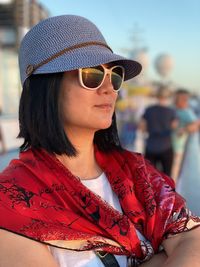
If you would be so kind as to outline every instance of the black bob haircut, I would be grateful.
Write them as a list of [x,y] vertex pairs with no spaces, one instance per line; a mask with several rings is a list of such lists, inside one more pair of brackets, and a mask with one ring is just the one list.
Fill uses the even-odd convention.
[[[63,72],[58,73],[46,74],[32,75],[25,81],[20,101],[19,110],[19,127],[20,129],[18,137],[24,138],[24,141],[20,148],[21,153],[29,148],[41,149],[40,148],[44,149],[50,153],[63,154],[70,156],[77,156],[77,151],[66,135],[64,131],[61,115],[59,111],[59,99],[62,77],[63,79]],[[99,130],[95,133],[94,142],[99,150],[107,152],[117,149],[118,150],[122,150],[117,130],[115,113],[114,112],[111,125],[108,129]]]

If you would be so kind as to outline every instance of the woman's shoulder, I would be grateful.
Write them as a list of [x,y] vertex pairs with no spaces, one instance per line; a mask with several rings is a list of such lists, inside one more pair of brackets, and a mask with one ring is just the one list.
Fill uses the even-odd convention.
[[121,151],[116,150],[112,152],[113,162],[116,162],[119,168],[123,168],[129,170],[133,175],[137,169],[140,168],[145,168],[145,164],[146,164],[144,156],[140,153],[134,152],[131,151],[126,149],[122,149]]
[[137,177],[137,179],[141,181],[143,180],[153,185],[157,184],[158,185],[165,184],[165,183],[169,185],[174,188],[174,180],[163,173],[157,170],[141,153],[134,152],[127,150],[124,149],[122,152],[118,152],[127,164],[129,169],[134,177],[138,176]]
[[125,149],[124,149],[121,151],[114,152],[117,154],[128,162],[129,162],[134,165],[143,164],[144,164],[145,159],[143,155],[141,153],[135,152]]
[[48,174],[47,175],[48,170],[48,166],[46,166],[45,161],[39,156],[31,150],[26,151],[19,154],[19,158],[13,159],[9,164],[0,174],[0,196],[6,189],[6,193],[10,187],[13,191],[18,191],[23,190],[19,188],[26,188],[26,190],[32,190],[32,188],[34,188],[43,181],[46,182]]
[[9,163],[6,168],[1,171],[3,172],[0,172],[0,177],[7,177],[11,175],[17,174],[20,170],[20,172],[25,171],[29,168],[29,166],[35,167],[36,161],[37,161],[33,154],[34,153],[30,150],[27,150],[27,151],[19,153],[19,157],[17,158],[12,159]]

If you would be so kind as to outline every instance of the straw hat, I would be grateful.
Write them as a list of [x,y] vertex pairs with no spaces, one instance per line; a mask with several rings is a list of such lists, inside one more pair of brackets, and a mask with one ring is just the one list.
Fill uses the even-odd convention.
[[113,53],[111,49],[107,44],[101,33],[95,25],[90,21],[83,17],[74,15],[62,15],[60,16],[51,17],[42,21],[36,25],[26,34],[21,43],[19,54],[19,61],[20,73],[22,86],[27,77],[33,74],[41,74],[63,72],[85,67],[90,67],[113,62],[122,65],[125,69],[125,81],[132,78],[140,73],[142,66],[137,62],[123,57]]

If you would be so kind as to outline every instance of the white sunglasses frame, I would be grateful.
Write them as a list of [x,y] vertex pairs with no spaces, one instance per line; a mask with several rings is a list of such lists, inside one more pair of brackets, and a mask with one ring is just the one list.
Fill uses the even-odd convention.
[[[110,68],[109,69],[102,65],[98,65],[102,67],[104,71],[104,75],[101,84],[96,87],[92,88],[88,87],[85,85],[84,84],[82,78],[82,71],[83,69],[87,69],[87,68],[82,68],[78,69],[79,77],[79,82],[82,87],[88,90],[92,90],[92,91],[96,90],[101,87],[105,80],[105,76],[106,78],[107,74],[109,74],[109,78],[111,85],[112,83],[111,77],[112,73],[112,72],[114,68],[119,67],[122,69],[122,81],[120,86],[119,89],[115,90],[113,86],[113,91],[116,92],[118,92],[121,88],[121,86],[124,81],[125,71],[124,67],[120,65],[116,65]],[[93,67],[88,67],[88,69],[91,68],[94,68],[99,66],[95,66]]]

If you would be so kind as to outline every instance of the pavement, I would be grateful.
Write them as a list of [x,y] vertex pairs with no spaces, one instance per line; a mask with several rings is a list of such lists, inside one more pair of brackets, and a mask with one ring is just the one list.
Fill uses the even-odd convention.
[[2,138],[4,143],[5,149],[7,152],[3,154],[1,154],[2,149],[2,145],[0,141],[0,172],[7,166],[12,159],[17,158],[18,158],[18,154],[19,148],[22,143],[23,140],[19,138],[15,138],[18,136],[19,130],[18,120],[17,116],[13,116],[9,115],[11,116],[0,116],[0,127]]

